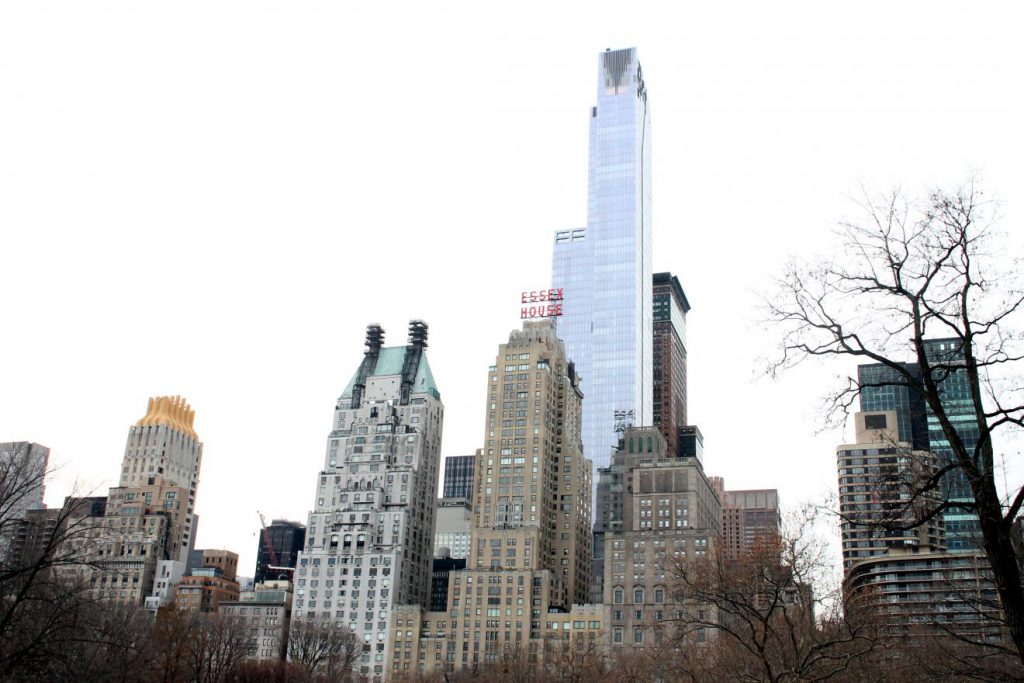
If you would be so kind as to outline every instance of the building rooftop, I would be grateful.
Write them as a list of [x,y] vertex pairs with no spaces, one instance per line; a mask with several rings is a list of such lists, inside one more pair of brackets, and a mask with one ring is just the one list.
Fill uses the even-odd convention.
[[[366,377],[398,376],[402,374],[406,353],[413,350],[405,346],[381,348],[377,359],[376,365]],[[432,393],[439,397],[439,393],[425,354],[422,354],[420,358],[411,390],[411,393]],[[357,369],[343,391],[342,398],[351,398],[354,385],[359,373]]]

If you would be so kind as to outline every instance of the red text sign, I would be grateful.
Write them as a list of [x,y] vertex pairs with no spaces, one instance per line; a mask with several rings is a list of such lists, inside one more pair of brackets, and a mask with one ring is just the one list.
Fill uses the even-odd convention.
[[551,288],[551,289],[531,291],[522,291],[521,303],[525,304],[529,303],[551,301],[562,301],[564,298],[562,288]]
[[538,303],[541,305],[524,305],[521,309],[521,319],[555,317],[563,315],[563,304],[564,294],[562,288],[550,288],[550,289],[527,291],[522,291],[521,304],[534,304]]

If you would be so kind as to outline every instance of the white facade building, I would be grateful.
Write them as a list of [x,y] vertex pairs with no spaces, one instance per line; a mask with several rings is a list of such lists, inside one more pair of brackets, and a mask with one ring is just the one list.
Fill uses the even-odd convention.
[[154,612],[173,601],[176,588],[186,571],[186,563],[176,560],[159,560],[156,565],[156,571],[151,595],[145,598],[145,609]]
[[383,348],[383,330],[375,324],[368,327],[365,357],[336,404],[333,429],[328,437],[324,465],[317,480],[314,507],[309,516],[304,552],[299,553],[292,618],[328,618],[351,629],[368,647],[358,666],[360,674],[381,679],[389,657],[387,631],[390,612],[395,604],[428,604],[443,413],[443,407],[425,355],[427,326],[419,320],[411,322],[408,346]]

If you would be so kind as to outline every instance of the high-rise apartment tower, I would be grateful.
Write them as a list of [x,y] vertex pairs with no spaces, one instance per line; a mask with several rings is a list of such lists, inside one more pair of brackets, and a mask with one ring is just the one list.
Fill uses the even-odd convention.
[[759,541],[778,538],[781,533],[781,519],[778,494],[777,489],[733,490],[725,490],[723,477],[709,477],[721,503],[721,525],[719,550],[728,561],[737,561],[755,550]]
[[[10,560],[8,556],[15,536],[28,516],[29,511],[43,509],[44,487],[49,455],[49,448],[31,442],[9,442],[0,444],[0,567]],[[34,518],[40,517],[37,513]]]
[[684,558],[699,558],[714,550],[720,523],[720,502],[699,461],[694,458],[679,458],[669,450],[659,430],[653,427],[628,428],[609,468],[599,469],[601,499],[597,523],[603,531],[602,581],[592,581],[591,591],[602,591],[604,604],[611,606],[610,641],[612,646],[663,647],[672,634],[665,621],[674,617],[672,577],[673,567],[677,572]]
[[981,552],[948,552],[944,516],[927,517],[922,523],[917,523],[942,500],[944,493],[936,489],[923,496],[911,494],[936,473],[944,458],[940,454],[914,449],[913,444],[900,436],[907,422],[897,410],[855,413],[856,443],[839,446],[836,451],[838,475],[844,574],[844,595],[848,608],[854,606],[878,619],[880,625],[898,629],[934,627],[937,633],[957,635],[981,641],[998,639],[1002,636],[996,591],[986,557]]
[[435,529],[435,510],[443,417],[443,406],[426,357],[427,325],[421,321],[411,321],[407,346],[383,347],[384,331],[379,325],[368,326],[365,356],[335,405],[333,429],[328,436],[323,467],[316,480],[313,509],[308,518],[305,549],[299,556],[292,618],[325,618],[345,624],[366,647],[356,668],[359,674],[380,679],[389,658],[387,628],[393,605],[417,604],[427,608],[430,594],[432,546]]
[[602,52],[598,59],[597,102],[590,112],[587,228],[556,232],[553,249],[553,286],[564,290],[564,314],[558,324],[558,333],[585,382],[582,432],[585,453],[597,467],[606,467],[625,427],[652,423],[652,251],[650,158],[651,138],[646,88],[635,48]]
[[687,369],[686,318],[690,305],[677,277],[667,272],[653,274],[653,424],[660,429],[668,445],[670,453],[679,453],[679,428],[687,425]]
[[596,638],[605,625],[598,608],[578,606],[586,601],[591,539],[591,462],[580,453],[580,417],[582,396],[575,370],[555,333],[553,321],[526,322],[521,330],[512,331],[487,374],[488,398],[485,414],[485,446],[476,460],[473,527],[466,569],[449,571],[447,599],[437,602],[440,611],[426,612],[419,606],[397,606],[392,630],[393,656],[388,669],[395,673],[470,669],[518,651],[535,662],[544,654],[544,641],[557,629],[567,629],[579,621],[573,636]]
[[160,396],[149,400],[146,414],[130,428],[118,486],[109,489],[103,518],[90,534],[82,534],[81,541],[92,555],[91,566],[102,571],[90,571],[90,582],[96,596],[100,599],[142,606],[154,587],[158,563],[170,562],[183,571],[195,540],[195,504],[203,447],[193,426],[195,413],[182,397]]
[[[930,451],[938,457],[940,468],[954,463],[955,456],[937,416],[913,385],[922,383],[922,367],[916,363],[902,365],[910,379],[891,367],[879,364],[858,365],[858,383],[860,390],[860,406],[862,411],[894,411],[896,416],[896,436],[916,449]],[[954,338],[924,340],[925,357],[941,392],[941,403],[965,448],[970,452],[977,446],[980,434],[971,398],[972,393],[964,361],[962,342]],[[970,509],[951,506],[943,513],[947,547],[950,552],[976,552],[979,548],[981,534],[978,519]],[[967,478],[961,469],[954,467],[942,476],[941,488],[944,500],[972,502],[973,497]]]

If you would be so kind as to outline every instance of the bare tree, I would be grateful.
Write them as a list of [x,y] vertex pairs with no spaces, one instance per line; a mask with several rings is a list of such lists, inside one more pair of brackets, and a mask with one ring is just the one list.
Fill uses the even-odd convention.
[[242,662],[231,670],[226,679],[232,683],[284,683],[302,681],[307,672],[297,665],[280,660],[272,661]]
[[[849,357],[863,363],[881,364],[889,375],[871,386],[902,386],[923,400],[929,415],[939,426],[947,455],[931,478],[921,483],[919,493],[941,489],[943,482],[957,475],[967,481],[969,501],[946,495],[915,522],[922,523],[953,508],[968,511],[978,518],[982,548],[989,562],[1002,605],[1013,649],[1024,665],[1024,594],[1019,559],[1011,541],[1011,526],[1024,504],[1024,489],[1016,482],[1002,499],[997,488],[993,436],[1003,430],[1019,430],[1024,424],[1024,408],[1019,363],[1024,358],[1018,322],[1024,301],[1014,263],[1008,262],[993,230],[994,206],[981,200],[981,193],[972,185],[951,191],[937,190],[920,202],[910,203],[897,191],[882,200],[864,200],[865,221],[841,225],[842,256],[811,264],[791,263],[779,283],[779,291],[765,303],[769,317],[782,328],[781,354],[771,364],[772,373],[813,358]],[[969,395],[969,411],[977,427],[977,440],[958,430],[945,397],[945,381],[964,382]],[[842,416],[867,386],[852,377],[827,400],[830,417]],[[955,339],[955,353],[943,355],[929,352],[928,339]],[[905,363],[910,358],[918,370]]]
[[355,666],[363,652],[362,646],[351,631],[326,618],[293,618],[290,629],[287,648],[288,660],[300,665],[311,678],[315,676],[323,678],[330,683],[343,680],[353,672]]
[[603,652],[603,644],[594,639],[568,638],[570,632],[562,630],[560,638],[557,634],[544,639],[543,680],[561,683],[599,683],[606,680],[620,680],[609,678],[609,671]]
[[198,624],[192,612],[178,609],[173,603],[159,609],[152,627],[153,655],[151,664],[152,680],[156,683],[183,683],[190,680],[190,649]]
[[150,679],[149,664],[153,653],[151,645],[151,619],[147,613],[131,605],[98,602],[81,597],[75,628],[62,638],[47,659],[47,668],[52,681],[86,680],[98,683],[148,683]]
[[879,644],[878,633],[867,623],[857,622],[842,612],[838,581],[828,577],[833,564],[826,545],[813,531],[816,515],[810,507],[793,514],[785,534],[778,536],[764,535],[737,559],[729,559],[714,549],[703,557],[673,560],[676,641],[681,652],[693,647],[693,641],[707,642],[709,661],[692,661],[700,668],[685,670],[686,677],[695,680],[721,679],[777,682],[834,680],[853,664],[862,664]]
[[188,640],[188,660],[191,672],[191,680],[197,683],[219,683],[224,680],[226,674],[238,665],[251,651],[249,633],[248,629],[243,621],[235,617],[228,617],[213,613],[191,612],[190,616],[192,623],[190,630],[191,636]]
[[69,497],[60,509],[29,509],[28,503],[39,496],[47,472],[43,462],[24,444],[0,454],[0,677],[9,677],[29,671],[44,671],[61,655],[66,654],[61,643],[74,640],[88,604],[88,586],[81,581],[77,570],[88,567],[90,560],[82,541],[92,534],[97,518],[93,513],[94,499]]

